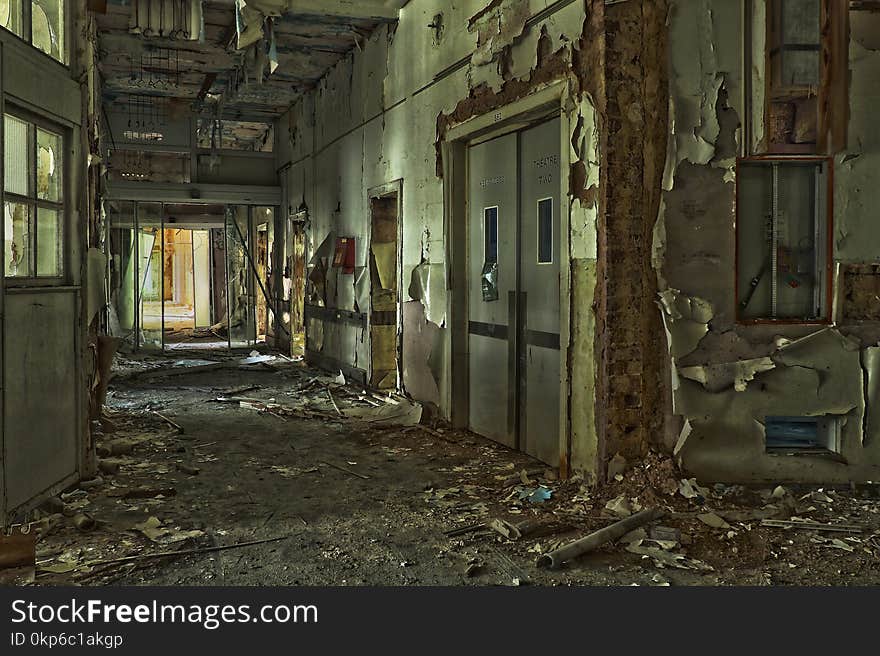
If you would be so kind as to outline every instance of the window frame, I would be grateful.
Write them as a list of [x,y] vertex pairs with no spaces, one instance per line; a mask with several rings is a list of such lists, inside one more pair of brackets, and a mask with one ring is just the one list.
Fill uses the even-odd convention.
[[[774,74],[774,57],[778,55],[783,58],[786,51],[784,44],[784,4],[787,0],[766,0],[764,68],[764,104],[762,111],[764,118],[764,133],[762,143],[759,148],[761,154],[772,155],[811,155],[821,153],[822,141],[820,136],[821,126],[824,122],[821,116],[820,97],[822,88],[827,76],[827,66],[823,58],[825,50],[825,39],[821,25],[825,10],[824,0],[815,0],[818,6],[818,20],[819,42],[816,49],[810,48],[810,52],[815,51],[819,59],[818,66],[818,74],[819,78],[815,87],[808,85],[777,85]],[[772,108],[774,104],[780,102],[777,90],[788,96],[790,100],[807,100],[814,99],[816,103],[816,143],[772,143],[769,139],[773,120]]]
[[[745,92],[744,153],[749,156],[792,155],[834,155],[847,149],[849,114],[849,53],[850,31],[849,3],[842,0],[819,0],[820,40],[820,80],[816,90],[816,142],[805,144],[771,144],[769,140],[773,97],[771,51],[773,46],[770,17],[778,0],[746,0],[744,4],[743,55]],[[763,106],[758,107],[756,101],[757,91],[752,71],[760,64],[763,69]],[[759,142],[755,143],[756,133],[755,121],[758,114],[763,117],[764,131]],[[763,27],[756,21],[761,3],[765,8]],[[755,48],[759,36],[763,36],[763,53],[759,54]]]
[[[775,154],[737,158],[735,182],[735,209],[734,242],[735,257],[733,270],[734,282],[734,299],[735,323],[739,325],[786,325],[807,326],[812,325],[825,326],[833,324],[834,273],[834,160],[833,156],[817,155],[796,156]],[[779,318],[745,318],[741,317],[739,276],[740,264],[739,231],[741,226],[740,179],[740,168],[742,164],[767,163],[773,162],[792,163],[824,163],[828,168],[827,183],[825,239],[826,246],[825,267],[825,316],[809,319]]]
[[[34,209],[33,217],[29,219],[28,229],[34,233],[29,238],[31,251],[30,256],[33,266],[33,275],[12,277],[7,275],[5,267],[5,252],[1,263],[3,283],[6,287],[57,287],[66,285],[71,276],[69,249],[69,214],[71,205],[69,163],[70,128],[11,104],[6,104],[2,113],[4,120],[0,121],[0,140],[5,144],[5,115],[9,116],[27,124],[28,155],[31,159],[28,164],[28,195],[23,196],[6,190],[5,149],[4,154],[2,182],[0,186],[0,204],[4,209],[4,223],[6,202],[16,202]],[[38,166],[38,146],[37,129],[45,131],[60,137],[61,147],[61,176],[59,180],[60,202],[38,198],[37,184]],[[38,237],[37,232],[38,212],[40,208],[53,210],[58,213],[58,255],[60,263],[58,276],[37,276]],[[3,236],[5,249],[5,233]]]
[[35,0],[21,0],[22,35],[18,35],[13,31],[1,25],[0,29],[6,32],[31,48],[42,56],[55,63],[68,69],[72,66],[70,62],[73,51],[71,44],[71,39],[73,32],[73,23],[72,14],[69,8],[71,0],[63,0],[63,17],[62,21],[64,32],[63,39],[64,43],[60,50],[62,59],[58,59],[33,44],[33,13],[32,6]]

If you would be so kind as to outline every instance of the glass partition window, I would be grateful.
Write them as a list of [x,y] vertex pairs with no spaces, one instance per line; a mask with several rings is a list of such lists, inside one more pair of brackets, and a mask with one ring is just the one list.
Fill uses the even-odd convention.
[[23,13],[22,0],[0,0],[0,25],[20,37],[24,37],[23,22]]
[[4,117],[4,138],[5,196],[4,211],[5,229],[4,252],[4,275],[13,278],[61,278],[64,273],[64,253],[63,138],[61,134],[40,127],[6,113]]
[[774,0],[770,6],[770,57],[772,76],[772,85],[774,89],[797,87],[816,87],[820,84],[821,26],[821,13],[820,0]]
[[782,158],[769,160],[742,160],[738,166],[737,225],[737,270],[738,312],[740,320],[803,322],[825,321],[829,318],[831,267],[831,161],[826,159],[810,160]]
[[66,63],[65,24],[65,0],[0,0],[0,25],[23,39],[61,63]]

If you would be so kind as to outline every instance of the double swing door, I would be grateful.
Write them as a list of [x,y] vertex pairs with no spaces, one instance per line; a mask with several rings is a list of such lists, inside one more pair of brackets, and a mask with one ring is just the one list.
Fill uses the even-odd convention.
[[560,121],[556,118],[521,132],[506,135],[468,148],[468,322],[469,428],[475,432],[557,466],[560,460],[560,198]]

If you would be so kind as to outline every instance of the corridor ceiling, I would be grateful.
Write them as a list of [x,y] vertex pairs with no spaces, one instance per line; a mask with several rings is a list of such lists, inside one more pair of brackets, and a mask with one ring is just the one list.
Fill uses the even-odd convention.
[[313,87],[342,57],[359,46],[382,23],[396,22],[399,11],[409,0],[244,0],[222,0],[205,0],[199,13],[198,0],[107,0],[105,13],[96,13],[104,100],[110,108],[154,98],[166,98],[168,114],[193,113],[204,118],[267,121],[282,114],[299,95]]

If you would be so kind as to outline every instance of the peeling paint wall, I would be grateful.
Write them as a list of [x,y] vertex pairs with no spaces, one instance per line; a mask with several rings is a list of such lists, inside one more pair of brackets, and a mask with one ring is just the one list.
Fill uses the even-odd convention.
[[[438,406],[441,416],[451,417],[451,368],[447,247],[440,148],[448,128],[510,103],[559,80],[568,82],[568,123],[572,126],[570,160],[571,231],[568,240],[572,300],[563,317],[569,317],[572,348],[569,352],[572,468],[596,471],[598,453],[593,387],[597,370],[594,347],[597,270],[597,219],[600,212],[601,89],[601,24],[603,1],[551,2],[547,0],[478,0],[450,3],[445,0],[412,0],[401,12],[399,24],[378,29],[361,47],[329,72],[316,90],[295,103],[276,125],[276,157],[283,174],[289,212],[308,208],[310,258],[329,235],[356,238],[355,273],[348,276],[331,267],[326,278],[327,306],[355,314],[368,312],[369,276],[362,275],[369,263],[369,190],[402,179],[402,233],[399,289],[402,297],[402,377],[404,389],[418,399]],[[309,348],[336,362],[361,369],[369,367],[369,332],[356,316],[350,322],[311,320],[307,331]]]
[[[846,283],[844,274],[835,276],[836,319],[831,326],[794,324],[746,325],[736,323],[735,270],[736,155],[744,153],[742,127],[748,115],[751,121],[751,145],[759,143],[764,132],[763,116],[746,97],[745,78],[750,77],[756,103],[763,103],[763,69],[742,70],[744,47],[761,53],[762,38],[746,45],[741,3],[727,0],[671,0],[669,18],[670,66],[670,140],[663,186],[663,200],[654,229],[653,264],[660,289],[657,305],[665,326],[672,403],[667,422],[670,444],[683,467],[704,480],[749,482],[878,480],[880,468],[877,383],[880,369],[877,353],[880,330],[865,290],[873,287],[863,279]],[[880,99],[876,82],[880,77],[880,13],[852,10],[849,56],[850,110],[848,150],[835,156],[833,257],[835,264],[861,265],[854,270],[864,276],[880,261],[880,236],[873,223],[880,192],[874,180],[880,163],[880,130],[873,111]],[[839,458],[813,455],[796,456],[768,453],[764,442],[768,416],[830,417],[840,428]],[[760,30],[763,0],[746,0],[755,8],[753,34]],[[857,293],[855,315],[840,310]]]
[[850,68],[851,72],[850,95],[849,150],[835,158],[835,243],[837,259],[843,262],[869,263],[880,262],[880,235],[876,229],[876,209],[880,193],[877,188],[877,172],[880,165],[880,124],[877,120],[876,108],[880,102],[880,45],[880,13],[865,11],[851,11]]

